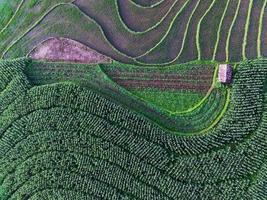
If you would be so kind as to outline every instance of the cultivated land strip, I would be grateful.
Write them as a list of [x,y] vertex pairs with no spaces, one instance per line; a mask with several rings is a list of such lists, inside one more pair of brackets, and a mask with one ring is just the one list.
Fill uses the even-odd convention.
[[248,34],[250,23],[251,12],[252,10],[253,4],[253,0],[250,0],[249,5],[247,17],[246,19],[245,30],[243,41],[242,46],[242,55],[243,59],[246,59],[247,58],[246,54],[247,40],[251,38],[248,38]]
[[[158,106],[152,106],[144,102],[142,98],[136,97],[130,92],[119,86],[116,82],[108,79],[113,77],[108,70],[113,66],[105,65],[101,65],[100,70],[98,65],[93,65],[88,69],[81,65],[76,69],[72,69],[75,64],[68,65],[61,63],[38,63],[33,63],[26,73],[29,80],[31,80],[32,84],[40,85],[67,81],[71,81],[83,85],[84,87],[93,88],[99,92],[104,93],[108,98],[112,98],[120,103],[128,107],[131,105],[132,109],[164,127],[182,131],[187,134],[199,131],[202,129],[206,129],[212,123],[213,119],[217,118],[226,105],[228,106],[226,102],[228,92],[223,89],[210,88],[202,101],[202,103],[187,111],[183,112],[170,112],[165,110]],[[195,126],[198,124],[198,120],[201,120],[201,126]],[[204,110],[207,115],[203,117]],[[49,76],[50,72],[54,75]],[[215,75],[212,80],[215,81]],[[160,121],[158,118],[160,115]],[[194,120],[188,120],[189,118]]]
[[[192,17],[200,1],[197,2],[195,2],[188,4],[184,4],[187,5],[187,6],[180,10],[180,11],[174,21],[170,30],[166,32],[166,36],[162,37],[161,41],[147,52],[141,56],[140,56],[134,59],[137,61],[141,64],[146,63],[153,63],[152,65],[154,65],[154,63],[171,63],[173,61],[165,61],[166,59],[170,60],[168,59],[174,60],[177,56],[178,52],[182,50],[184,45],[184,40],[187,34],[187,30]],[[186,30],[181,32],[177,37],[175,29],[176,30]],[[165,47],[167,52],[166,53],[165,51],[163,55],[162,52]],[[169,58],[166,56],[171,55],[171,57],[176,57],[174,58]],[[192,12],[187,12],[188,10],[192,10]]]
[[[242,4],[239,0],[237,8],[231,6],[236,2],[230,0],[225,3],[225,7],[221,10],[222,18],[216,19],[215,27],[216,31],[212,33],[200,25],[209,23],[205,17],[210,15],[214,12],[213,5],[218,5],[219,1],[213,0],[206,11],[198,19],[200,20],[197,27],[197,32],[195,36],[197,52],[197,57],[190,51],[188,51],[187,40],[192,42],[194,39],[188,35],[192,30],[194,25],[191,21],[191,18],[198,17],[192,13],[198,13],[200,8],[193,9],[191,13],[190,18],[187,23],[186,29],[179,33],[179,42],[183,45],[179,48],[172,45],[168,37],[175,38],[174,31],[178,22],[177,17],[183,12],[188,12],[187,8],[195,2],[188,1],[183,3],[181,1],[179,6],[175,2],[176,7],[171,8],[165,18],[161,20],[158,26],[169,23],[164,31],[155,27],[146,33],[149,33],[155,29],[161,37],[157,42],[155,33],[150,39],[151,44],[148,47],[145,42],[140,42],[146,39],[140,36],[146,32],[129,34],[129,30],[125,28],[123,30],[127,36],[126,38],[116,38],[116,41],[120,39],[126,40],[123,43],[124,47],[119,44],[114,46],[114,44],[107,35],[106,29],[104,31],[102,22],[98,24],[87,15],[94,15],[91,12],[86,14],[88,22],[93,21],[101,32],[101,37],[103,37],[110,50],[101,53],[115,56],[114,59],[131,63],[137,63],[141,65],[150,65],[154,64],[167,65],[175,63],[182,63],[197,60],[203,54],[206,60],[233,62],[238,62],[247,56],[253,55],[257,57],[261,55],[261,49],[266,45],[260,45],[259,41],[264,41],[265,34],[264,29],[264,9],[266,6],[266,0],[262,6],[259,2],[248,2],[248,4]],[[10,52],[10,57],[14,51],[14,55],[21,56],[28,54],[23,50],[15,52],[16,46],[20,44],[20,40],[24,41],[30,31],[34,30],[36,27],[41,26],[46,16],[54,13],[57,7],[64,7],[66,10],[68,4],[63,3],[56,5],[48,11],[31,26],[27,31],[20,35],[10,43],[4,51],[2,57],[6,57],[7,52]],[[250,26],[256,23],[257,18],[250,17],[256,4],[261,11],[259,18],[259,32],[252,33],[249,29]],[[203,38],[198,37],[206,31],[210,33],[214,39],[209,42],[211,46],[200,45],[199,43]],[[166,53],[166,58],[159,57],[157,62],[153,63],[154,57],[158,57],[158,53],[161,47],[165,43],[167,44]],[[246,52],[246,49],[252,45],[247,44],[257,36],[257,50],[253,49],[258,53],[250,52]],[[117,18],[118,27],[123,26],[118,24],[122,23],[119,19],[119,14],[116,8],[116,1],[114,0],[114,5],[112,11],[114,14],[113,19]],[[236,29],[240,29],[245,30],[242,32],[244,37],[240,37],[236,40],[238,34]],[[226,57],[224,57],[222,48],[225,48]],[[139,43],[132,45],[138,37]],[[203,51],[212,48],[208,54]],[[54,34],[60,35],[58,31],[53,30]],[[231,13],[236,8],[233,19]],[[237,48],[233,46],[236,45],[242,46],[243,48]],[[246,11],[246,13],[240,13],[241,9]],[[232,20],[232,25],[226,22]],[[93,41],[86,41],[82,43],[90,43]],[[100,51],[96,46],[95,50]],[[81,10],[76,10],[77,14]],[[135,38],[135,34],[140,35]],[[33,45],[29,43],[25,46]],[[201,26],[204,29],[201,32]],[[22,5],[21,9],[25,9]],[[180,11],[177,10],[180,6]],[[129,40],[132,36],[134,38]],[[177,44],[178,41],[176,36]],[[127,53],[129,50],[130,54]],[[175,9],[176,13],[174,14]],[[230,15],[228,16],[229,11]]]
[[213,0],[212,3],[211,2],[208,8],[202,17],[201,17],[199,22],[197,26],[196,37],[195,35],[196,39],[197,53],[197,57],[199,61],[201,59],[201,55],[200,40],[199,42],[200,36],[199,37],[200,33],[200,29],[202,21],[212,8],[214,5],[216,1],[217,0]]
[[7,28],[12,21],[16,16],[17,13],[20,9],[23,4],[26,0],[21,0],[21,2],[20,2],[12,16],[7,23],[6,23],[2,29],[0,29],[0,35],[6,28],[7,30]]
[[[164,1],[164,3],[152,8],[141,8],[132,3],[132,1],[128,0],[125,1],[121,0],[117,0],[116,3],[117,11],[119,15],[121,21],[130,31],[137,32],[142,32],[146,31],[147,32],[159,25],[166,17],[176,2],[171,0]],[[135,19],[139,19],[138,21]]]
[[[265,166],[267,151],[265,144],[266,138],[266,88],[262,87],[266,80],[266,60],[260,60],[243,63],[239,66],[233,86],[233,95],[232,102],[224,117],[217,126],[206,134],[187,137],[171,134],[126,108],[107,99],[93,91],[69,82],[36,86],[31,86],[12,103],[0,113],[0,168],[3,173],[0,180],[3,199],[13,198],[20,199],[25,197],[38,196],[43,197],[42,192],[53,188],[59,193],[63,190],[67,193],[73,191],[79,197],[93,197],[107,199],[111,196],[115,198],[149,199],[159,197],[163,199],[199,199],[208,198],[225,199],[252,198],[264,196],[261,180],[266,176]],[[0,65],[0,71],[5,70],[5,76],[11,75],[17,68],[8,66],[17,61],[10,61]],[[10,91],[6,90],[0,95],[2,97],[12,93],[18,89],[14,86]],[[23,71],[17,72],[23,80]],[[0,78],[7,81],[6,86],[10,80]],[[188,190],[192,191],[189,197]],[[23,70],[23,65],[18,68]],[[22,60],[17,62],[23,64]]]
[[239,11],[240,13],[241,5],[240,7],[241,3],[241,0],[239,0],[238,3],[237,9],[236,11],[230,27],[227,38],[226,43],[225,52],[226,50],[226,62],[229,62],[229,57],[230,57],[229,53],[230,39],[230,38],[232,34],[232,30],[236,21]]
[[225,18],[225,16],[229,7],[230,3],[231,0],[227,0],[227,2],[225,8],[223,12],[223,14],[220,21],[219,26],[217,33],[216,41],[213,54],[212,60],[214,61],[216,59],[216,55],[218,47],[220,40],[220,36],[222,28],[223,22]]
[[257,53],[258,57],[262,57],[261,48],[262,43],[261,42],[263,41],[261,41],[263,29],[263,23],[264,15],[267,4],[267,0],[265,0],[264,3],[263,7],[262,7],[260,16],[259,25],[258,35],[257,42]]

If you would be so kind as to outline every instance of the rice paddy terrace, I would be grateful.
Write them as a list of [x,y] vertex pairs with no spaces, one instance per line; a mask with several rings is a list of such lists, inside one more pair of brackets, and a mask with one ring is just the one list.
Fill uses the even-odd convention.
[[207,200],[265,200],[267,196],[267,112],[267,0],[56,0],[0,0],[0,196],[0,200],[53,199],[85,200],[90,199],[124,200],[129,199],[152,200]]

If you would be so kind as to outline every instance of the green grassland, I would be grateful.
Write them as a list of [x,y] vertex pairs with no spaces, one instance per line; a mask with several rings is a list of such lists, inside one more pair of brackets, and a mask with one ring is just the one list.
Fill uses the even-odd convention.
[[174,112],[180,112],[186,110],[188,110],[201,101],[205,96],[197,93],[187,92],[168,91],[164,91],[156,89],[146,89],[144,90],[134,90],[130,92],[133,93],[133,94],[153,104],[166,110],[168,110]]

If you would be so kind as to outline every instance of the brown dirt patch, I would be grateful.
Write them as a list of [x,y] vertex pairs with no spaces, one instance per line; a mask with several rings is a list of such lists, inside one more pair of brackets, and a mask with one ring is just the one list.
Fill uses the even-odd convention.
[[103,55],[76,41],[66,38],[57,37],[53,37],[48,39],[41,43],[34,49],[30,52],[29,57],[39,60],[54,61],[74,62],[77,63],[110,63],[111,59]]

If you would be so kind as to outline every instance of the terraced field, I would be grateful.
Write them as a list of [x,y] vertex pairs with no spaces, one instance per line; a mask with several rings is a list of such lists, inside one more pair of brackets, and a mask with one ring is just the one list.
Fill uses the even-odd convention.
[[267,0],[47,0],[0,0],[0,200],[91,200],[133,200],[266,200],[267,170],[267,22]]
[[[19,7],[14,17],[6,27],[1,30],[0,39],[5,42],[1,46],[0,52],[4,58],[11,58],[25,56],[35,46],[46,38],[59,36],[74,39],[118,61],[130,63],[157,64],[183,63],[196,60],[208,60],[238,62],[247,58],[254,59],[266,55],[265,42],[267,40],[265,32],[266,28],[266,0],[253,1],[217,0],[188,0],[176,1],[166,0],[152,4],[136,2],[129,0],[122,1],[112,0],[102,1],[94,0],[56,1],[44,1],[35,5],[28,0],[24,0]],[[138,22],[137,18],[144,20]]]
[[109,199],[129,198],[136,199],[174,199],[188,198],[188,190],[190,190],[190,199],[204,199],[208,198],[217,199],[250,199],[256,197],[261,200],[265,195],[264,185],[266,150],[266,89],[267,61],[246,62],[240,65],[234,82],[230,106],[223,118],[216,127],[193,137],[178,136],[119,104],[106,98],[98,92],[81,86],[73,82],[58,82],[36,85],[37,81],[29,77],[27,70],[30,60],[1,61],[1,113],[0,117],[1,133],[1,189],[3,193],[2,199],[44,199],[48,197],[52,199],[64,197],[80,199],[87,198],[96,199],[100,198]]

